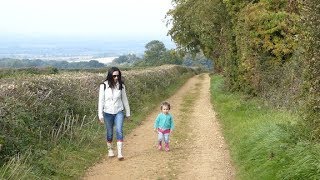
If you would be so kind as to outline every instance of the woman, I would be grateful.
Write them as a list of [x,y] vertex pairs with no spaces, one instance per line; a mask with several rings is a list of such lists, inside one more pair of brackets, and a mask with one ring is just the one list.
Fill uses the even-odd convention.
[[122,154],[123,140],[123,131],[124,113],[124,109],[126,114],[126,118],[130,119],[130,109],[125,89],[125,85],[121,79],[121,71],[116,67],[111,67],[108,71],[107,77],[105,81],[100,85],[99,94],[98,111],[99,121],[103,124],[104,122],[106,129],[106,136],[108,152],[108,157],[114,157],[114,153],[112,148],[113,132],[114,125],[116,128],[117,147],[118,153],[118,159],[123,160],[124,158]]

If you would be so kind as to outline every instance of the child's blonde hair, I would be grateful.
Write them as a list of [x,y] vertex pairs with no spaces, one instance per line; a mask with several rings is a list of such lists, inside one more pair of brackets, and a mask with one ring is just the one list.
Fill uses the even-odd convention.
[[169,111],[170,109],[170,103],[165,101],[161,103],[161,111],[163,107],[164,106],[168,107]]

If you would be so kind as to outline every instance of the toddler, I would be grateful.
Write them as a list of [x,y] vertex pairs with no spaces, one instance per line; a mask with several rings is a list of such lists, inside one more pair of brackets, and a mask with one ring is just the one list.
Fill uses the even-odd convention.
[[165,145],[165,151],[169,151],[169,136],[172,131],[174,128],[174,121],[172,115],[169,113],[170,109],[170,105],[168,102],[164,102],[162,103],[161,104],[161,113],[159,113],[155,121],[154,126],[154,131],[158,133],[158,149],[161,150],[162,150],[162,142],[164,139]]

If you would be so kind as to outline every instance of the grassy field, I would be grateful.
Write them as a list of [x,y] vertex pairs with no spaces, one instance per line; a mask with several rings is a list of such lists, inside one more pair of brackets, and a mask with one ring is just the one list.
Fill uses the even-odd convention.
[[231,154],[237,169],[237,175],[238,179],[260,179],[258,180],[267,179],[305,179],[320,179],[320,144],[305,138],[304,133],[298,123],[300,119],[298,115],[285,110],[277,109],[268,106],[262,101],[258,99],[246,98],[243,94],[237,93],[231,93],[224,90],[223,85],[223,78],[220,76],[212,76],[211,86],[212,100],[219,119],[222,125],[224,134],[231,150]]
[[[0,152],[0,179],[77,179],[83,174],[85,169],[105,155],[106,149],[104,138],[104,127],[98,124],[97,114],[98,86],[105,78],[105,73],[76,71],[74,72],[60,72],[56,74],[28,74],[4,76],[0,80],[0,142],[2,146]],[[125,134],[140,124],[148,112],[173,93],[188,79],[199,72],[199,70],[177,66],[160,66],[162,67],[134,70],[123,70],[127,92],[132,113],[132,123],[125,123]]]

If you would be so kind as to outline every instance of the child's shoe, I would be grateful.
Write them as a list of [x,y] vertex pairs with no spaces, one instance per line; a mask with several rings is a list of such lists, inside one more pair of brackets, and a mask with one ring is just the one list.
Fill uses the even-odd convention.
[[158,150],[161,151],[162,149],[162,145],[160,141],[158,145]]
[[167,153],[170,149],[169,148],[169,143],[166,143],[165,146],[165,150]]

